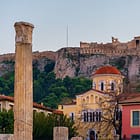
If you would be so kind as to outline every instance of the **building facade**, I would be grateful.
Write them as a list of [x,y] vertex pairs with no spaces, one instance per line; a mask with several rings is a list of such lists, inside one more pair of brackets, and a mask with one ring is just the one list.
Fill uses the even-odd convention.
[[63,113],[75,121],[77,127],[79,132],[79,135],[83,137],[88,139],[92,133],[94,136],[95,140],[97,140],[97,137],[104,137],[106,140],[112,138],[114,134],[114,129],[112,125],[109,125],[109,122],[114,113],[113,112],[114,108],[114,104],[110,105],[109,101],[113,98],[110,95],[111,93],[114,97],[123,92],[123,77],[120,72],[119,70],[114,67],[110,66],[106,66],[99,68],[92,76],[93,86],[92,84],[92,89],[82,94],[76,95],[76,97],[75,101],[70,104],[65,104],[57,106],[59,110],[63,111]]
[[125,140],[140,140],[140,94],[138,93],[136,94],[126,94],[124,97],[126,98],[122,98],[122,99],[119,104],[121,105],[122,113],[122,138]]

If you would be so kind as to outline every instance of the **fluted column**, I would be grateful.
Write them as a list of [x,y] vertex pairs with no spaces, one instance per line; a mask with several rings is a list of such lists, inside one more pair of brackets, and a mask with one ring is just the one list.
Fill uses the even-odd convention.
[[32,77],[32,32],[34,27],[32,24],[24,22],[16,22],[14,26],[16,31],[15,44],[16,49],[15,50],[15,74],[14,93],[14,103],[15,101],[14,110],[14,140],[32,140],[33,119],[33,96]]

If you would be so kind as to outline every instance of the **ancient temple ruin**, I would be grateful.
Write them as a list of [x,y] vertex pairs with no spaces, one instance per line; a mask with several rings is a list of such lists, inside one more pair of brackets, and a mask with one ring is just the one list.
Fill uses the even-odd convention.
[[16,32],[15,45],[16,49],[15,62],[15,74],[14,93],[14,99],[15,103],[14,110],[14,140],[32,140],[33,119],[33,96],[32,77],[32,31],[34,27],[32,24],[24,22],[18,22],[14,24]]
[[112,42],[110,43],[106,43],[106,44],[94,42],[89,43],[85,42],[80,42],[80,54],[101,54],[105,55],[104,54],[108,56],[118,56],[135,55],[140,55],[140,36],[136,36],[138,37],[134,37],[134,39],[125,43],[121,42],[116,38],[112,37]]

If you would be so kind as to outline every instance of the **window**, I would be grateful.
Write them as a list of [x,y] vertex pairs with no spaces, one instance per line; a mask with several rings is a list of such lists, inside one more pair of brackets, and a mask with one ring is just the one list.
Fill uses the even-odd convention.
[[101,87],[100,88],[102,92],[104,89],[104,84],[105,83],[101,82]]
[[42,111],[40,111],[41,114],[46,114]]
[[86,99],[86,103],[89,103],[89,96],[87,96]]
[[90,103],[94,103],[94,98],[92,94],[90,98]]
[[87,120],[86,114],[87,116],[86,112],[82,113],[84,114],[84,122],[88,121]]
[[139,47],[140,41],[138,40],[136,40],[136,47]]
[[72,112],[71,111],[70,116],[71,120],[74,121],[74,113]]
[[131,140],[140,140],[140,134],[135,134],[133,135],[132,133],[131,138]]
[[98,103],[99,103],[99,101],[98,96],[95,96],[95,102]]
[[101,122],[101,113],[102,115],[101,111],[97,110],[93,111],[89,110],[84,110],[82,113],[83,117],[83,121],[86,122]]
[[61,109],[63,109],[63,105],[62,104]]
[[83,98],[82,103],[85,104],[85,99],[84,100]]
[[140,126],[140,111],[132,111],[132,126]]
[[111,86],[111,90],[114,91],[115,87],[115,85],[112,81]]
[[116,109],[115,112],[115,120],[119,120],[118,121],[122,119],[122,111],[120,109]]
[[15,105],[9,104],[10,109],[13,110],[13,106]]
[[36,113],[37,111],[38,110],[33,110],[33,113]]
[[96,90],[96,83],[94,81],[92,86],[94,90],[95,88]]
[[99,90],[104,91],[105,89],[105,81],[100,81],[99,84]]

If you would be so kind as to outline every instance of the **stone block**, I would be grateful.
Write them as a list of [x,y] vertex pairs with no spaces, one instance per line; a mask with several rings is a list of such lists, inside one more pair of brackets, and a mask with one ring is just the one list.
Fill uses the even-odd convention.
[[72,137],[71,140],[83,140],[83,138],[81,137]]
[[68,140],[68,128],[66,127],[54,127],[53,132],[53,140]]

